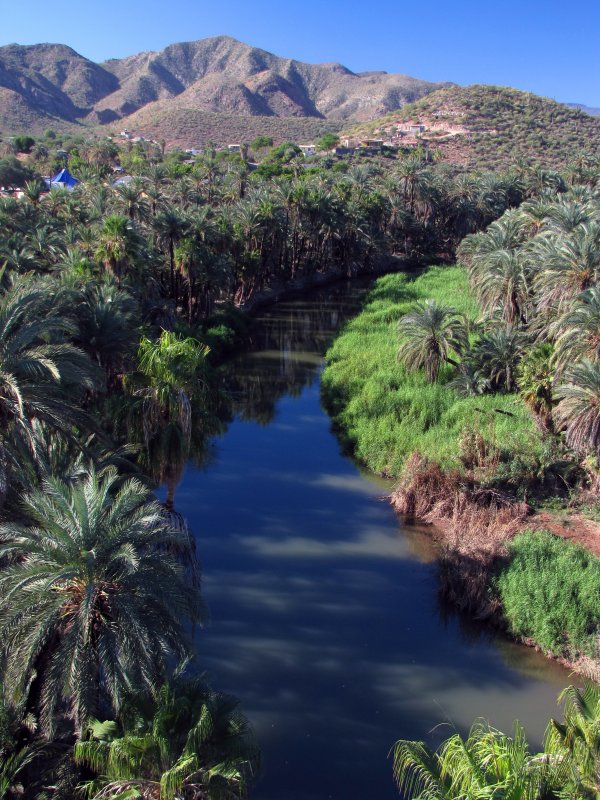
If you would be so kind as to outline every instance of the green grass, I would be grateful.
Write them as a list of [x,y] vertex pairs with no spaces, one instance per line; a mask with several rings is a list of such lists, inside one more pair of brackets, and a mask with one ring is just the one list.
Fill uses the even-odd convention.
[[584,517],[594,522],[600,522],[600,506],[597,504],[585,504],[579,508]]
[[580,653],[596,659],[600,658],[600,559],[579,546],[544,531],[531,531],[518,536],[509,544],[509,559],[494,582],[512,632],[517,635],[532,638],[546,653],[573,658]]
[[[529,458],[541,445],[530,413],[519,399],[510,395],[487,395],[474,398],[461,399],[445,385],[453,376],[454,369],[448,365],[443,368],[436,384],[428,384],[422,371],[408,372],[396,359],[399,342],[397,322],[416,302],[431,298],[475,319],[478,315],[478,307],[470,292],[465,271],[458,267],[433,267],[414,280],[404,274],[390,274],[377,281],[362,312],[345,327],[328,352],[322,382],[324,400],[346,443],[371,470],[394,477],[399,475],[407,458],[416,451],[447,468],[460,468],[460,437],[465,430],[477,428],[487,441],[514,455],[520,452]],[[512,417],[496,413],[496,409],[510,411]]]

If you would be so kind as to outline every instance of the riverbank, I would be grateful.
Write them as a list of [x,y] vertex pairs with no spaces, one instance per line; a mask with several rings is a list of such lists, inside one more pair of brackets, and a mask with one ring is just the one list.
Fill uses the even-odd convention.
[[[576,608],[582,606],[581,597],[570,587],[574,635],[566,630],[549,645],[541,640],[539,619],[531,629],[518,622],[495,583],[511,566],[510,543],[532,525],[530,499],[534,493],[553,495],[557,455],[553,438],[542,430],[521,398],[513,393],[459,397],[451,384],[455,371],[449,364],[443,364],[437,381],[429,384],[422,370],[408,371],[396,358],[399,345],[398,320],[417,304],[431,298],[464,314],[471,323],[480,315],[462,268],[435,267],[413,280],[404,275],[391,275],[377,281],[360,314],[348,323],[328,352],[322,382],[323,399],[343,444],[373,471],[400,480],[391,500],[398,513],[435,524],[440,544],[440,590],[443,596],[461,609],[506,631],[522,642],[536,646],[571,667],[591,669],[600,665],[600,628],[593,630],[600,616],[600,588],[584,583],[581,591],[591,593],[592,610],[578,617]],[[547,627],[555,617],[556,596],[529,596],[535,581],[522,591],[530,606],[539,610]],[[575,633],[578,625],[591,627],[598,641],[584,652]],[[560,537],[557,550],[569,556],[574,545]],[[573,555],[576,575],[578,561]],[[558,573],[564,574],[564,563]]]
[[416,266],[397,256],[389,256],[380,259],[367,268],[361,268],[357,266],[332,268],[328,270],[298,277],[287,281],[274,280],[268,288],[255,294],[246,302],[236,307],[242,312],[250,314],[259,309],[279,301],[293,298],[309,290],[321,287],[351,278],[360,277],[367,278],[371,276],[375,277],[402,270],[419,269]]
[[418,526],[400,525],[390,505],[378,500],[391,485],[359,470],[354,460],[344,457],[321,405],[319,381],[323,354],[339,330],[360,311],[367,289],[361,280],[341,282],[271,306],[256,316],[246,350],[228,364],[236,402],[234,419],[214,447],[214,457],[204,470],[191,466],[185,473],[176,505],[197,533],[206,599],[212,618],[198,645],[202,666],[224,690],[238,695],[257,729],[266,774],[256,791],[261,800],[278,800],[291,774],[295,778],[285,800],[348,796],[398,800],[384,757],[398,736],[438,741],[432,730],[443,716],[465,731],[480,714],[505,731],[517,716],[531,733],[532,740],[540,743],[559,690],[569,683],[568,672],[528,648],[520,648],[495,632],[445,616],[436,600],[437,578],[429,535]]
[[254,294],[247,302],[237,305],[230,301],[218,305],[213,315],[195,332],[199,338],[211,348],[212,360],[215,366],[232,355],[247,337],[249,323],[253,314],[278,302],[296,298],[307,292],[353,278],[374,278],[390,273],[403,272],[409,274],[417,273],[423,267],[398,256],[391,255],[385,258],[381,258],[367,269],[358,267],[344,268],[335,268],[302,276],[286,281],[274,280],[268,288]]

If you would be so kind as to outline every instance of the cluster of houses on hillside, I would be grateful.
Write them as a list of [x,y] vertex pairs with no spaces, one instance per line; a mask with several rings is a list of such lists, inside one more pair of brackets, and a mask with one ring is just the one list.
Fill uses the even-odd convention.
[[[469,134],[469,130],[459,124],[458,120],[449,120],[448,117],[459,116],[460,112],[446,110],[442,112],[433,112],[429,121],[397,121],[383,125],[373,131],[373,137],[359,138],[348,137],[341,140],[337,146],[322,155],[348,156],[353,154],[364,155],[388,155],[421,147],[427,149],[432,143],[460,135]],[[56,176],[44,178],[48,191],[52,188],[73,189],[80,182],[64,168]],[[248,145],[240,143],[232,143],[217,149],[239,154],[247,161]],[[121,137],[133,143],[160,144],[141,136],[135,136],[126,129],[120,132]],[[113,186],[126,184],[134,180],[130,175],[124,175],[121,167],[115,165],[114,170],[116,174]],[[310,143],[297,145],[304,157],[310,159],[318,154],[316,144]],[[24,193],[16,187],[0,187],[0,196],[20,197]],[[185,150],[188,159],[186,163],[191,164],[205,151],[200,148],[192,147]],[[258,164],[249,163],[250,168],[257,168]],[[485,131],[493,134],[497,131]]]
[[[435,132],[439,139],[443,136],[452,136],[469,132],[455,123],[450,124],[439,122],[427,123],[420,121],[395,121],[375,130],[372,138],[346,138],[341,140],[338,146],[328,153],[338,155],[350,155],[354,153],[365,155],[372,155],[384,152],[392,153],[401,150],[408,150],[421,146],[427,147],[427,138],[424,134]],[[217,149],[241,155],[246,158],[247,145],[240,143],[231,143]],[[317,145],[312,143],[298,145],[303,155],[308,158],[317,155]],[[144,142],[157,144],[141,136],[135,136],[125,128],[120,135],[133,143]],[[200,147],[191,147],[184,150],[190,163],[204,152]],[[441,115],[433,114],[436,118]],[[442,116],[448,117],[449,113]]]
[[148,139],[142,136],[134,136],[131,132],[125,129],[119,133],[120,137],[135,144],[142,143],[146,142],[150,144],[159,145],[159,142],[154,140]]
[[455,123],[442,122],[426,123],[422,121],[395,121],[379,128],[374,131],[374,138],[368,138],[360,140],[347,138],[341,142],[346,149],[366,149],[371,151],[387,149],[391,150],[410,149],[418,147],[428,147],[432,140],[438,141],[455,136],[470,133],[467,129]]

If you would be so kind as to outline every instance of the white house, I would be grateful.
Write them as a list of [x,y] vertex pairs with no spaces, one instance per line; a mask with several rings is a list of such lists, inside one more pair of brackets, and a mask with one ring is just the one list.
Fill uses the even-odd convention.
[[426,125],[419,123],[401,123],[398,127],[398,131],[405,133],[418,134],[423,133],[426,129]]

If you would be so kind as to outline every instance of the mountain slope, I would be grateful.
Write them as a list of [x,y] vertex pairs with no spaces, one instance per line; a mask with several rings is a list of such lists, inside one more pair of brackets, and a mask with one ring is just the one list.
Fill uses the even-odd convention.
[[[315,142],[326,133],[340,131],[342,122],[313,117],[249,115],[222,111],[217,113],[195,108],[172,108],[168,102],[156,102],[125,119],[130,130],[149,139],[157,141],[164,140],[168,147],[179,146],[183,148],[201,147],[210,141],[220,145],[253,141],[257,136],[266,136],[272,139],[275,145],[287,142],[306,144]],[[110,128],[111,132],[116,132],[116,128]],[[101,131],[107,131],[106,126]]]
[[116,93],[97,104],[95,111],[99,113],[111,108],[119,117],[159,99],[179,97],[178,107],[193,107],[209,111],[223,110],[254,114],[282,116],[312,116],[338,119],[371,117],[397,107],[441,86],[402,75],[390,75],[384,72],[356,74],[337,63],[312,65],[280,57],[225,36],[220,36],[198,41],[175,44],[158,53],[148,53],[117,61],[108,61],[102,66],[118,78],[121,87]]
[[600,108],[596,107],[590,107],[583,104],[575,103],[568,103],[567,106],[583,111],[583,112],[592,116],[600,116]]
[[4,90],[5,106],[0,115],[0,127],[14,130],[27,124],[34,127],[47,124],[48,118],[71,123],[98,124],[112,123],[154,103],[171,103],[174,110],[188,109],[249,115],[307,117],[334,119],[366,119],[396,108],[444,85],[381,72],[355,74],[339,63],[312,65],[274,55],[225,36],[220,36],[198,41],[174,44],[159,52],[147,52],[97,65],[62,45],[7,46],[0,48],[0,88]]
[[44,44],[32,46],[10,45],[0,48],[0,86],[3,102],[0,108],[0,124],[16,128],[22,119],[38,116],[43,117],[55,117],[71,123],[88,114],[95,103],[118,88],[118,81],[114,75],[63,45]]
[[342,135],[356,141],[376,133],[386,138],[394,134],[399,124],[406,122],[422,123],[427,128],[415,141],[425,143],[448,161],[469,166],[490,168],[512,164],[521,159],[531,159],[549,166],[559,166],[585,155],[600,156],[600,119],[549,99],[510,88],[474,85],[465,87],[454,86],[438,90],[394,113],[368,123],[348,127]]

